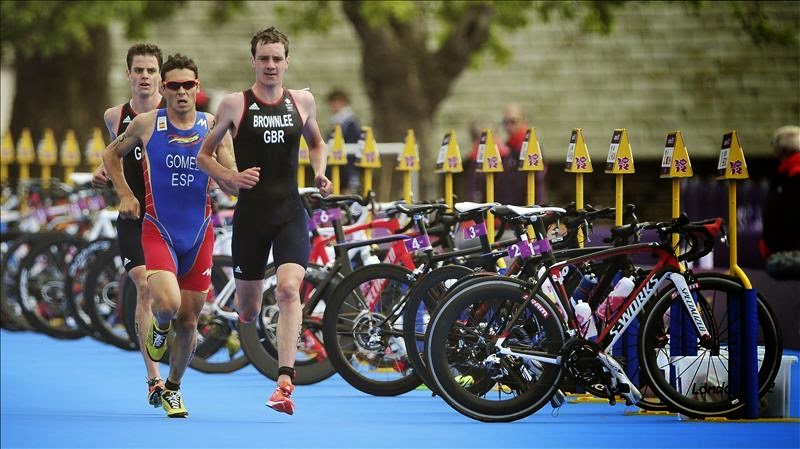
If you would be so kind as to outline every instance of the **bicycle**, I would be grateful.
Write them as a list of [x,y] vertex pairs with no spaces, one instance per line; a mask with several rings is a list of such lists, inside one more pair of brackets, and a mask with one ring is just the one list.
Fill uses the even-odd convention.
[[[403,334],[409,362],[428,387],[435,390],[426,366],[424,357],[425,347],[425,336],[430,318],[435,314],[436,307],[449,291],[474,280],[497,275],[511,276],[526,279],[542,271],[542,256],[532,254],[528,257],[521,257],[520,252],[528,240],[527,231],[524,226],[525,220],[520,220],[514,209],[507,206],[495,205],[491,212],[512,227],[516,238],[508,241],[495,244],[494,247],[507,249],[485,256],[491,256],[493,260],[512,255],[512,261],[507,269],[497,272],[494,262],[482,270],[456,265],[444,265],[420,277],[409,292],[403,319]],[[612,218],[615,212],[614,208],[604,208],[596,209],[589,205],[583,210],[577,211],[572,203],[563,209],[554,209],[550,212],[558,212],[551,218],[544,217],[544,224],[547,229],[553,228],[549,235],[554,247],[554,254],[557,259],[562,260],[598,251],[604,247],[579,248],[578,235],[589,235],[594,220]],[[466,229],[465,234],[474,233],[474,227]],[[545,289],[552,289],[551,284],[545,284]],[[455,204],[457,211],[462,206]],[[486,230],[480,230],[478,234],[483,234]]]
[[[403,394],[420,385],[421,380],[409,364],[402,334],[404,311],[411,287],[435,267],[443,263],[459,263],[491,269],[497,259],[486,253],[492,249],[485,235],[481,236],[481,246],[435,254],[428,235],[430,230],[425,223],[425,217],[432,212],[445,210],[448,206],[440,204],[398,204],[397,209],[410,217],[420,234],[397,243],[404,245],[404,253],[423,253],[413,265],[378,264],[360,268],[344,278],[330,296],[323,321],[323,334],[328,354],[338,373],[354,387],[369,394],[387,396]],[[483,223],[483,214],[494,204],[461,203],[464,212],[449,217],[441,226],[447,231],[456,224],[473,220]],[[472,270],[464,266],[452,265],[452,270]],[[511,239],[498,245],[511,244]]]
[[[434,316],[427,340],[427,362],[442,398],[462,414],[483,421],[510,421],[522,418],[538,410],[555,394],[562,379],[568,373],[586,386],[604,390],[611,403],[618,393],[631,405],[641,400],[641,394],[617,360],[606,353],[637,316],[642,322],[638,334],[638,352],[643,380],[673,410],[695,417],[729,415],[744,406],[740,391],[732,388],[716,397],[707,394],[702,401],[686,396],[676,381],[680,374],[674,358],[695,357],[691,352],[718,358],[727,357],[730,331],[719,323],[729,318],[722,301],[716,302],[717,294],[727,296],[741,293],[742,287],[729,277],[713,274],[695,275],[680,264],[703,256],[713,248],[714,235],[721,232],[721,219],[692,223],[685,218],[664,223],[637,225],[634,229],[656,229],[661,240],[656,243],[640,243],[606,250],[555,264],[551,252],[544,250],[551,263],[546,276],[555,285],[559,302],[567,313],[566,323],[539,290],[546,277],[531,281],[500,279],[469,285],[450,294]],[[644,255],[657,258],[653,268],[636,270],[635,288],[592,342],[582,336],[565,287],[566,277],[570,266],[604,259]],[[777,373],[781,349],[780,331],[769,306],[758,297],[759,338],[766,350],[759,372],[759,392],[764,395]],[[677,322],[680,315],[687,335],[693,327],[697,337],[686,336],[681,342],[678,336],[664,331],[665,320]],[[672,232],[688,238],[691,249],[677,256],[669,243]]]

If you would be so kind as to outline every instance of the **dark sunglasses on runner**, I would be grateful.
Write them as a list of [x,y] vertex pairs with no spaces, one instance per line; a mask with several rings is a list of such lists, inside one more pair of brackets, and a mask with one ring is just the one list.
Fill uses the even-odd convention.
[[187,91],[195,87],[199,83],[198,80],[187,80],[185,81],[172,81],[164,82],[165,87],[170,90],[177,91],[182,87]]

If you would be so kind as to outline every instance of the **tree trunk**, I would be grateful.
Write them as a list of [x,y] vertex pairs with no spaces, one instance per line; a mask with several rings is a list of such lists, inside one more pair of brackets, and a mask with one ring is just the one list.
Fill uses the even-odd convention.
[[[35,146],[47,128],[52,129],[59,149],[67,130],[72,129],[75,133],[82,153],[93,127],[101,127],[106,135],[102,116],[105,109],[109,107],[109,95],[108,76],[110,55],[109,34],[105,27],[90,29],[92,46],[85,50],[76,48],[70,53],[50,56],[36,55],[28,57],[17,55],[14,62],[16,78],[16,95],[13,102],[10,128],[14,139],[18,139],[22,128],[30,128]],[[55,169],[54,176],[61,176],[61,169]]]
[[[430,199],[442,196],[440,177],[432,175],[441,136],[433,136],[433,121],[437,110],[443,100],[447,97],[454,82],[467,66],[471,55],[480,50],[488,38],[492,12],[490,4],[478,2],[464,13],[438,51],[430,51],[427,45],[429,37],[423,20],[400,21],[394,20],[383,26],[372,27],[360,15],[361,1],[346,1],[342,3],[345,15],[353,25],[362,42],[362,75],[372,109],[374,130],[380,141],[402,141],[408,129],[413,129],[419,146],[421,163],[420,190],[414,198],[421,199]],[[389,197],[399,197],[399,192],[391,192]]]

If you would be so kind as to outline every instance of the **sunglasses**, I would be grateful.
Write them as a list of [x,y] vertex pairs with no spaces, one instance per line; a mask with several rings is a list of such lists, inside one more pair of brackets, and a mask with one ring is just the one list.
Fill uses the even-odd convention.
[[199,82],[198,80],[188,80],[186,81],[172,81],[164,82],[164,86],[169,90],[178,91],[182,87],[187,91],[197,86]]

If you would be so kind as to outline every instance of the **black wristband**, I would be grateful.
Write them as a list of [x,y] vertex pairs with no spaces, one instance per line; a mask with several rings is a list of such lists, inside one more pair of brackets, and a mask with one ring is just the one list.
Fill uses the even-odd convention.
[[285,366],[281,366],[278,370],[278,375],[285,375],[289,376],[293,381],[295,377],[295,369],[291,367]]

